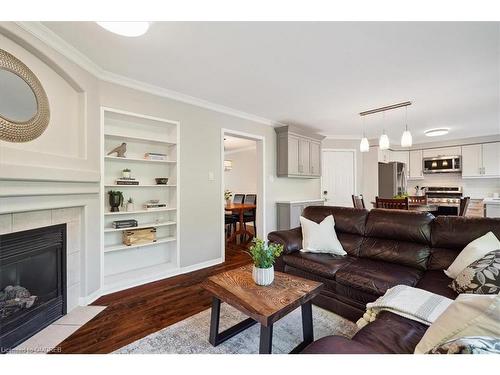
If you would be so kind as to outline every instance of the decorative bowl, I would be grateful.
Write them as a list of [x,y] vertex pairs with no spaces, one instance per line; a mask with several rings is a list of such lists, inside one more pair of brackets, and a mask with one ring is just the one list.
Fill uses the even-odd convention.
[[168,182],[168,178],[164,177],[159,177],[161,178],[155,178],[156,184],[161,185],[166,185]]

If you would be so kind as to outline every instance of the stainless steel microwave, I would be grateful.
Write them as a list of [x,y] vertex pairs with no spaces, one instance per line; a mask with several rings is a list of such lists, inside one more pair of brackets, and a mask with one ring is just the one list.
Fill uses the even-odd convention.
[[461,172],[462,169],[461,164],[461,156],[441,156],[439,157],[433,157],[423,158],[423,173],[454,173]]

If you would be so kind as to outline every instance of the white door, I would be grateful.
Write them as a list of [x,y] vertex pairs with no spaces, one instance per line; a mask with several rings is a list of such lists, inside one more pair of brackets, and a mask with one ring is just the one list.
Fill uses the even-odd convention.
[[322,195],[326,200],[324,205],[337,206],[345,206],[352,207],[352,195],[355,194],[355,151],[331,150],[324,150],[322,164]]

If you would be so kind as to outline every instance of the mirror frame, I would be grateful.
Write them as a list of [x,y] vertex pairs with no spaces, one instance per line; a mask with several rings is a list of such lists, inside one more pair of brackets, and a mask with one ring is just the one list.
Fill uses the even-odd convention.
[[23,122],[18,122],[5,118],[0,112],[0,140],[11,142],[29,142],[39,137],[46,129],[50,120],[50,112],[48,98],[44,89],[37,77],[26,65],[14,56],[0,48],[0,69],[9,71],[15,74],[19,77],[24,80],[33,92],[37,103],[37,113],[30,119]]

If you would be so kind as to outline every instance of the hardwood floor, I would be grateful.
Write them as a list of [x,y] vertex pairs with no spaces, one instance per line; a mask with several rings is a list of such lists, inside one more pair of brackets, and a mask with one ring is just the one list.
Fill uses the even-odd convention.
[[238,245],[227,245],[226,250],[226,261],[222,264],[205,269],[143,285],[104,296],[95,301],[92,305],[108,306],[106,309],[60,344],[61,353],[109,353],[150,334],[170,325],[185,319],[206,309],[211,306],[211,297],[208,292],[201,288],[200,284],[208,276],[250,263],[249,255],[243,252],[245,247]]

